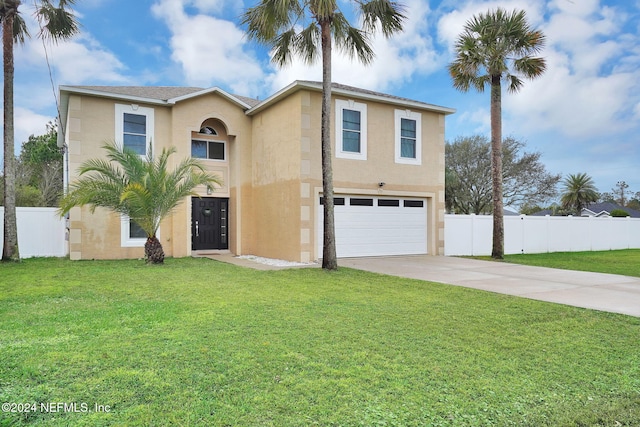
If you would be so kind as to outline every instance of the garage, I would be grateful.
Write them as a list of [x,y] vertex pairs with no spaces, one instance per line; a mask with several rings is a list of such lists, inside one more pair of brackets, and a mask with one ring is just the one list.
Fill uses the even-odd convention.
[[[396,255],[427,254],[427,199],[386,196],[335,195],[334,199],[335,211],[336,249],[338,257],[350,257]],[[318,233],[317,237],[319,258],[322,254],[323,234],[323,200],[321,196],[318,205]]]

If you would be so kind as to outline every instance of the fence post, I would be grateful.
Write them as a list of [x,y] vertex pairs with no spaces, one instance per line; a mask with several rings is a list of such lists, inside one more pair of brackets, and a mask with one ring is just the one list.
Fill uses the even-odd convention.
[[475,213],[473,213],[469,216],[471,216],[471,255],[475,257],[475,247],[474,243],[475,227],[475,217],[476,217]]

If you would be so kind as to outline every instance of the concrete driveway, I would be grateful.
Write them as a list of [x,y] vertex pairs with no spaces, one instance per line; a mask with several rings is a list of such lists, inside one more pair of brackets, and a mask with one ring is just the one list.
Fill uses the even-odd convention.
[[544,301],[640,317],[640,278],[608,274],[584,272],[518,265],[514,264],[453,257],[419,255],[417,256],[404,256],[357,258],[344,258],[339,260],[340,266],[397,276],[461,286]]

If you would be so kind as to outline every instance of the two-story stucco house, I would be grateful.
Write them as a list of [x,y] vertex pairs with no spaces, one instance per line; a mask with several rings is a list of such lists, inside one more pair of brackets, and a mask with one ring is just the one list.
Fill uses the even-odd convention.
[[[220,188],[198,188],[198,196],[186,201],[160,225],[159,237],[168,256],[181,257],[203,252],[222,251],[304,262],[322,257],[322,186],[320,133],[321,83],[297,81],[263,101],[232,95],[218,88],[66,86],[60,87],[66,161],[66,178],[68,183],[77,178],[77,170],[81,162],[104,155],[103,144],[113,141],[145,154],[151,146],[156,153],[163,147],[175,146],[174,163],[187,156],[197,157],[224,180]],[[334,172],[337,253],[339,257],[408,254],[444,254],[444,148],[445,116],[454,113],[452,109],[334,83],[332,93],[333,164]],[[126,218],[102,209],[74,208],[69,215],[69,246],[71,259],[135,258],[143,256],[144,235]]]

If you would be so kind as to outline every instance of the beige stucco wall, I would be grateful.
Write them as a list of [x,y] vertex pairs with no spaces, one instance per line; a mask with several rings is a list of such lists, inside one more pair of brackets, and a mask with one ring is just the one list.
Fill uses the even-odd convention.
[[253,117],[252,168],[252,180],[244,187],[247,194],[246,202],[250,203],[251,209],[243,218],[243,230],[246,234],[243,240],[243,252],[267,257],[291,260],[300,260],[300,254],[300,148],[301,128],[300,124],[301,108],[300,94],[297,93]]

